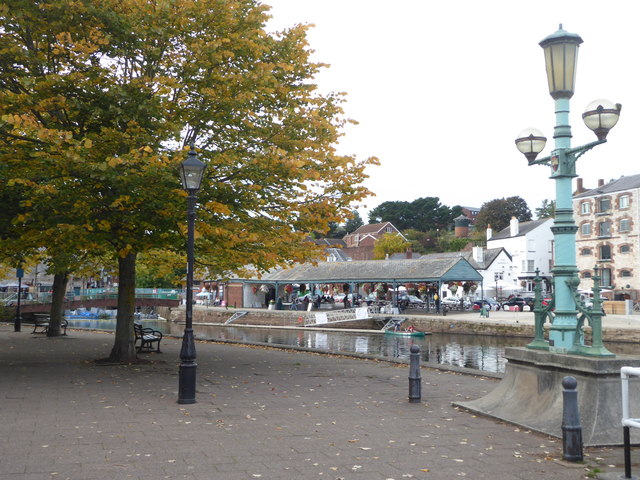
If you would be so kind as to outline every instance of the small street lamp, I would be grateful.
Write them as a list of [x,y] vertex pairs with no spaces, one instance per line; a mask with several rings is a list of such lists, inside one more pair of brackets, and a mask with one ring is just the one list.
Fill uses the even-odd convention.
[[181,362],[179,369],[179,404],[191,404],[196,402],[196,352],[192,325],[193,303],[193,281],[195,213],[196,195],[200,188],[206,165],[198,159],[196,151],[192,145],[187,158],[181,165],[180,174],[183,188],[188,194],[188,206],[187,210],[188,224],[187,251],[187,274],[185,320],[186,320],[180,355]]
[[[517,147],[527,158],[529,165],[543,164],[551,167],[551,177],[556,181],[556,206],[554,223],[552,228],[556,255],[552,272],[554,281],[553,304],[555,308],[553,321],[549,335],[548,349],[557,353],[576,353],[595,356],[612,356],[604,347],[589,349],[585,348],[578,321],[578,312],[590,315],[579,302],[576,292],[579,281],[576,263],[576,232],[578,228],[573,219],[572,190],[572,179],[577,176],[575,166],[577,159],[593,147],[606,142],[606,134],[618,121],[621,105],[598,99],[589,105],[583,116],[584,123],[596,133],[599,140],[571,149],[571,128],[569,124],[569,101],[574,93],[578,49],[583,40],[577,35],[567,32],[560,26],[559,30],[540,42],[544,52],[550,94],[555,102],[556,125],[554,130],[555,148],[548,157],[536,160],[537,155],[543,150],[547,139],[536,129],[528,129],[522,132],[515,141]],[[543,319],[545,315],[537,315],[537,319]]]

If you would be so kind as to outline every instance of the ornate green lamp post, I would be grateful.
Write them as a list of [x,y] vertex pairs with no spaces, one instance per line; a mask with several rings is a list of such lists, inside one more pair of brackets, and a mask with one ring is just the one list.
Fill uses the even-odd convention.
[[187,158],[181,165],[180,170],[182,184],[188,195],[188,206],[187,210],[188,222],[187,251],[187,267],[185,325],[180,355],[181,361],[179,369],[179,393],[178,404],[191,404],[196,402],[196,369],[197,369],[195,344],[192,325],[193,297],[194,238],[195,224],[195,213],[196,195],[200,187],[206,165],[198,159],[195,149],[192,145]]
[[[575,163],[580,156],[597,145],[605,143],[607,133],[618,121],[621,106],[612,104],[605,100],[598,100],[590,104],[583,116],[584,123],[597,134],[598,140],[579,147],[571,147],[571,128],[569,124],[569,102],[574,92],[578,50],[582,40],[579,35],[566,32],[560,24],[560,29],[540,42],[544,52],[550,93],[555,102],[556,124],[554,131],[555,147],[550,156],[536,160],[537,155],[542,151],[546,143],[544,135],[536,129],[528,129],[522,132],[516,140],[516,146],[527,158],[529,165],[543,164],[551,168],[551,178],[555,180],[556,190],[556,213],[553,227],[555,250],[554,266],[552,270],[554,281],[554,315],[549,337],[549,350],[559,353],[575,353],[600,356],[610,354],[599,349],[590,353],[585,349],[575,352],[575,348],[578,325],[578,306],[574,293],[579,283],[576,264],[576,232],[578,228],[574,222],[572,202],[572,180],[576,175]],[[535,320],[542,322],[545,315],[538,315]],[[534,348],[541,348],[539,340]]]

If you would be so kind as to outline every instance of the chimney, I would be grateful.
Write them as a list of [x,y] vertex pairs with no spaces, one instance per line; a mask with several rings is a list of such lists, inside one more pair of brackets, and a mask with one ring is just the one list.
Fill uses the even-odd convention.
[[472,250],[472,257],[475,262],[479,264],[485,263],[484,262],[484,251],[483,247],[479,246],[474,246]]
[[604,181],[603,179],[599,179],[598,182],[598,187],[600,187],[604,185]]
[[487,241],[491,239],[492,237],[492,229],[490,224],[487,225],[486,234],[486,239]]
[[412,249],[410,246],[406,251],[406,259],[412,259]]
[[583,193],[585,190],[583,184],[583,179],[581,178],[577,178],[577,182],[576,191],[577,194]]
[[519,223],[517,218],[516,217],[512,217],[510,221],[510,236],[513,237],[517,236],[519,233]]

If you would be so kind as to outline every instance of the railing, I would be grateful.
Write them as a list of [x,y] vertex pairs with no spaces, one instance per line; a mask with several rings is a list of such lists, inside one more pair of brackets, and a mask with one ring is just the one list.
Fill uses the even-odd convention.
[[224,324],[227,325],[238,319],[247,314],[248,314],[248,311],[237,311],[239,312],[235,312]]
[[[118,288],[101,289],[84,289],[77,292],[67,292],[65,295],[65,301],[100,300],[115,300],[118,296]],[[180,292],[169,289],[159,289],[141,288],[135,290],[135,298],[180,300]],[[52,293],[48,292],[39,292],[34,299],[33,294],[24,294],[20,300],[22,304],[44,304],[51,303],[52,299]],[[17,302],[17,291],[6,298],[1,300],[5,306],[14,306]],[[28,299],[24,296],[28,295]]]
[[631,453],[630,428],[640,428],[640,418],[632,418],[632,414],[630,406],[629,385],[629,377],[640,377],[640,368],[625,366],[620,369],[621,381],[622,411],[622,417],[621,421],[623,428],[624,456],[625,476],[618,478],[631,480],[633,478],[631,474]]
[[304,326],[331,324],[335,323],[348,322],[360,320],[367,320],[371,318],[371,314],[379,313],[380,309],[376,306],[364,306],[347,309],[310,312],[306,314],[304,321]]

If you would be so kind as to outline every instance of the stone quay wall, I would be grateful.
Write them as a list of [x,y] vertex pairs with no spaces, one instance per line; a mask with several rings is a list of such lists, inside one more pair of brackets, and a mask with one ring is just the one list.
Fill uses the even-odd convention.
[[[534,338],[534,326],[530,315],[523,313],[523,322],[513,315],[508,321],[492,314],[489,318],[479,318],[479,313],[465,312],[464,314],[443,316],[439,315],[392,315],[396,317],[404,317],[408,320],[403,323],[404,327],[414,326],[417,330],[435,333],[449,333],[471,335],[504,336],[530,338]],[[235,313],[247,310],[247,314],[234,321],[233,325],[244,325],[282,327],[300,327],[307,312],[286,310],[240,309],[194,305],[193,314],[193,323],[223,324]],[[637,328],[624,328],[607,324],[607,317],[604,317],[603,342],[640,343],[640,321]],[[333,329],[359,329],[380,330],[382,324],[392,316],[379,314],[373,320],[338,323],[326,327]],[[174,322],[184,321],[185,306],[157,309],[160,316]],[[587,344],[590,340],[587,330],[586,335]]]

